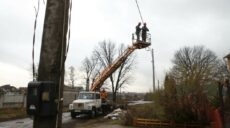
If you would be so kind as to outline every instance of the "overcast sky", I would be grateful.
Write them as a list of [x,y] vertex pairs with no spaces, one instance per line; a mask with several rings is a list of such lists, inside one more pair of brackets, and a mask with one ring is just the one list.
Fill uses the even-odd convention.
[[[170,69],[172,65],[171,61],[176,50],[186,46],[202,45],[216,53],[219,58],[221,58],[230,52],[230,0],[138,0],[144,21],[146,22],[152,36],[152,45],[150,48],[154,48],[155,61],[156,79],[162,83],[166,72]],[[135,27],[139,21],[141,21],[136,5],[135,0],[73,0],[70,48],[66,64],[67,67],[72,66],[79,69],[84,58],[91,55],[93,50],[101,40],[110,40],[114,42],[118,45],[122,43],[127,45],[131,45],[131,33],[135,32]],[[37,0],[1,0],[0,5],[0,85],[9,84],[17,87],[21,86],[25,87],[31,79],[32,47],[33,27],[35,16],[34,6],[37,6]],[[137,67],[134,71],[135,80],[123,91],[129,91],[146,92],[152,89],[152,73],[151,52],[146,49],[133,51],[137,54]],[[36,55],[35,63],[39,62],[40,49],[45,9],[45,5],[41,2],[38,24],[38,29],[36,32]],[[78,81],[81,77],[78,71],[77,77]]]

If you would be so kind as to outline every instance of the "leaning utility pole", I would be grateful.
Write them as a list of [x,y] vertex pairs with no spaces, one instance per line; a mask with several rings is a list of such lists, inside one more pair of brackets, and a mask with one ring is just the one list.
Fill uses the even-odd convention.
[[58,113],[54,116],[50,116],[42,117],[35,115],[34,118],[33,127],[36,128],[52,128],[61,127],[62,122],[61,117],[62,119],[62,107],[63,97],[62,99],[63,94],[64,74],[66,47],[66,37],[68,25],[68,17],[69,0],[47,0],[47,4],[43,30],[42,43],[41,49],[39,66],[38,73],[38,81],[53,81],[56,86],[56,93],[55,98],[58,105],[57,112]]
[[152,55],[151,53],[152,57],[152,63],[153,77],[153,93],[156,89],[155,88],[155,70],[154,57],[154,50],[152,49],[151,51]]

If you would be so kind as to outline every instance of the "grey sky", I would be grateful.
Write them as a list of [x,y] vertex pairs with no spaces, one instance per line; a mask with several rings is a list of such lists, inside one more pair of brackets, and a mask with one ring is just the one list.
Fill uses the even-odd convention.
[[[230,52],[230,40],[229,36],[230,30],[230,0],[138,0],[144,20],[149,28],[152,35],[152,47],[155,53],[156,80],[163,81],[164,75],[170,68],[174,52],[180,48],[186,46],[203,45],[216,53],[221,58]],[[127,45],[131,45],[131,35],[135,30],[135,26],[140,20],[135,0],[73,0],[70,48],[66,64],[68,66],[72,65],[76,68],[80,67],[82,61],[86,56],[90,56],[94,47],[102,40],[108,39],[118,44],[123,43]],[[26,86],[27,82],[31,79],[29,71],[31,63],[31,56],[33,29],[33,25],[35,16],[34,7],[38,2],[35,0],[9,0],[3,1],[0,1],[0,32],[1,36],[0,41],[0,85],[9,83],[15,86]],[[135,50],[137,57],[137,68],[135,71],[135,81],[128,87],[124,90],[139,91],[149,91],[152,87],[152,76],[151,53],[145,50]],[[40,9],[36,45],[36,63],[38,63],[41,41],[41,36],[45,5],[41,4]]]

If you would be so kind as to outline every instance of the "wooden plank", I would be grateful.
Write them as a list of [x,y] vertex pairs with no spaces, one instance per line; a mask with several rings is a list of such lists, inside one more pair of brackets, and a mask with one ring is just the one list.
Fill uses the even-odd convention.
[[174,124],[173,122],[169,121],[162,121],[154,119],[148,119],[138,118],[134,120],[134,126],[141,127],[151,126],[160,127],[172,127],[172,126],[184,128],[202,128],[203,126],[203,125],[196,123],[190,123]]

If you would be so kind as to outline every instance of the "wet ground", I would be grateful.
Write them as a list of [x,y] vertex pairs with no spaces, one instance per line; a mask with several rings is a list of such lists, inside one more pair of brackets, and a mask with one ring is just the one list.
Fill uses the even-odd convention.
[[[71,118],[70,113],[66,112],[67,113],[63,113],[62,118],[62,127],[65,128],[134,128],[129,126],[124,126],[120,124],[120,122],[116,120],[106,119],[101,115],[96,118],[93,119],[89,117],[86,115],[81,115],[74,119]],[[25,118],[21,119],[18,119],[9,121],[1,122],[0,123],[0,128],[32,128],[33,126],[33,120],[30,118]],[[145,101],[133,101],[129,103],[129,105],[144,104],[148,103],[152,103],[153,102]]]
[[[86,115],[81,115],[73,119],[70,117],[70,113],[63,113],[63,123],[62,128],[133,128],[131,127],[120,125],[119,121],[115,120],[108,119],[104,119],[104,117],[103,116],[99,116],[93,119]],[[10,121],[0,122],[0,128],[32,128],[33,126],[33,120],[30,118],[25,118],[23,119],[12,120]]]
[[68,122],[63,124],[63,128],[132,128],[134,127],[125,126],[121,125],[118,120],[105,119],[102,117],[98,117],[94,119],[88,119],[80,118],[72,119],[72,120]]

